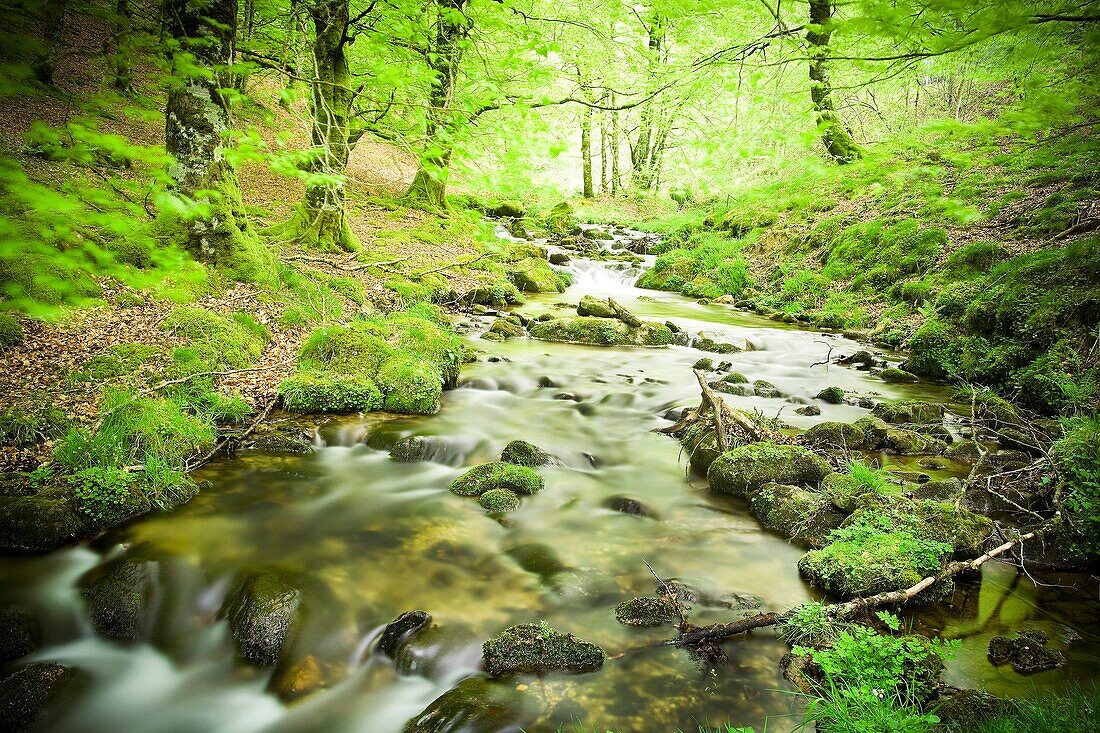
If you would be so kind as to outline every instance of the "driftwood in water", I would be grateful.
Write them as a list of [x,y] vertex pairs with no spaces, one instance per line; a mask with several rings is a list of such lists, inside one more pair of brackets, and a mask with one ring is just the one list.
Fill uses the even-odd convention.
[[708,385],[704,374],[700,369],[693,370],[701,389],[701,401],[699,406],[672,426],[665,428],[659,428],[654,431],[664,434],[677,434],[706,418],[708,414],[713,414],[718,445],[722,452],[729,450],[730,442],[730,431],[735,430],[754,441],[769,441],[779,443],[791,443],[790,438],[757,423],[742,411],[730,407]]
[[[883,606],[904,604],[936,583],[944,581],[963,571],[976,570],[990,560],[1003,554],[1024,541],[1034,538],[1039,530],[1036,530],[1004,543],[973,560],[948,563],[938,574],[926,577],[916,584],[908,588],[855,599],[842,603],[825,606],[825,615],[830,619],[843,620],[857,617],[869,609]],[[782,624],[792,618],[795,608],[782,612],[772,612],[753,615],[734,622],[683,631],[677,639],[668,640],[665,644],[686,647],[713,644],[735,635],[756,629]]]
[[618,319],[631,328],[637,328],[642,325],[642,321],[636,316],[615,301],[609,297],[607,303]]

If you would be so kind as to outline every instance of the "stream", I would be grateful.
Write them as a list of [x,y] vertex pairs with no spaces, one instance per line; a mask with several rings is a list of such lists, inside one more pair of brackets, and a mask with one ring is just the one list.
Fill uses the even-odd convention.
[[[482,318],[467,336],[485,355],[463,369],[460,387],[446,394],[441,413],[425,418],[371,414],[323,420],[312,455],[247,453],[209,465],[194,476],[204,487],[195,500],[169,514],[152,514],[115,530],[94,543],[41,556],[5,557],[0,567],[0,606],[21,606],[40,620],[47,644],[32,659],[53,660],[85,669],[93,680],[53,730],[78,733],[359,731],[393,733],[458,682],[478,673],[482,641],[511,624],[541,621],[601,645],[611,658],[596,674],[503,680],[491,683],[518,701],[517,723],[531,733],[587,727],[655,733],[728,722],[781,732],[797,725],[799,701],[776,667],[787,647],[767,630],[724,645],[729,661],[716,667],[656,643],[673,635],[673,628],[639,629],[618,625],[612,609],[621,601],[655,592],[646,560],[662,578],[679,580],[718,600],[692,609],[694,624],[728,620],[739,600],[757,598],[765,609],[782,609],[817,597],[797,576],[800,549],[762,530],[741,501],[711,492],[701,477],[690,475],[677,441],[650,431],[669,424],[665,412],[699,402],[691,365],[702,356],[727,361],[749,378],[772,381],[786,398],[730,397],[739,408],[758,408],[802,429],[822,420],[855,420],[868,410],[812,400],[827,385],[882,398],[948,398],[938,384],[889,385],[857,369],[810,364],[861,348],[857,342],[673,294],[635,289],[641,265],[580,259],[570,251],[574,283],[565,294],[531,296],[520,313],[566,312],[584,294],[611,297],[644,319],[674,322],[685,330],[752,347],[725,357],[686,348],[603,348],[517,339],[497,343],[477,338],[493,318]],[[1092,676],[1100,657],[1100,604],[1087,592],[1065,587],[1074,576],[1033,579],[991,562],[978,580],[962,582],[948,602],[915,613],[915,628],[964,640],[943,678],[951,684],[1026,697]],[[307,575],[318,588],[293,647],[294,669],[258,670],[237,663],[227,625],[216,614],[237,572],[270,565]],[[125,554],[153,563],[152,600],[137,643],[116,643],[94,635],[77,584],[89,569]],[[562,466],[540,469],[547,486],[502,521],[487,516],[475,500],[452,495],[447,487],[467,467],[494,459],[514,439],[528,440],[560,458]],[[987,663],[984,650],[991,635],[1026,627],[1042,628],[1069,657],[1065,667],[1028,678]],[[383,626],[410,608],[429,611],[438,627],[396,664],[372,648]],[[370,446],[412,434],[430,439],[432,461],[400,463]],[[631,516],[608,507],[620,497],[641,502],[649,516]],[[326,687],[289,705],[271,691],[308,690]],[[818,418],[794,414],[800,402],[820,405]],[[886,458],[890,465],[913,469],[915,459]],[[965,467],[951,466],[933,476],[965,475]],[[440,731],[482,730],[457,723]]]

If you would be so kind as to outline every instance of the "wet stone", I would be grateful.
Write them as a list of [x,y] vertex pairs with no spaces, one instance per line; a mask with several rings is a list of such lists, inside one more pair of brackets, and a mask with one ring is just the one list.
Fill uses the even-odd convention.
[[42,642],[41,628],[32,616],[21,610],[13,608],[0,609],[0,664],[4,664],[32,653],[40,647]]
[[658,626],[678,622],[680,618],[680,609],[677,602],[666,596],[653,597],[643,596],[624,601],[615,608],[615,617],[618,622],[626,626],[649,627]]
[[995,636],[990,639],[988,650],[988,659],[995,666],[1011,664],[1013,670],[1022,675],[1028,675],[1057,668],[1065,664],[1066,658],[1061,652],[1047,648],[1048,638],[1043,632],[1031,629],[1019,632],[1013,640],[1003,636]]
[[796,409],[794,413],[805,416],[819,416],[821,413],[821,409],[815,405],[808,405]]
[[541,674],[557,672],[570,673],[589,673],[601,668],[605,659],[605,652],[596,645],[570,634],[558,631],[543,623],[539,624],[522,624],[510,627],[485,642],[483,646],[483,659],[486,671],[491,676],[522,673],[531,674]]
[[642,503],[634,499],[626,497],[609,497],[603,501],[603,506],[614,511],[631,516],[640,517],[649,517],[651,513],[649,509]]
[[392,659],[396,659],[402,645],[411,637],[431,624],[432,618],[428,612],[421,610],[406,611],[387,625],[380,636],[377,647],[380,652]]
[[50,662],[39,662],[27,665],[0,680],[0,730],[14,732],[27,730],[33,727],[44,730],[44,725],[59,708],[72,702],[72,698],[88,680],[87,675],[80,670]]
[[498,684],[481,677],[470,677],[459,682],[456,686],[433,701],[420,713],[408,721],[403,729],[403,733],[519,733],[536,718],[527,699],[511,684]]
[[267,666],[275,663],[293,631],[298,618],[301,599],[301,592],[277,571],[261,571],[246,578],[227,599],[219,615],[227,618],[239,654],[245,661],[258,666]]
[[81,580],[81,595],[86,605],[92,626],[102,637],[121,641],[134,641],[142,636],[148,614],[152,605],[156,567],[154,563],[125,558],[121,558],[92,569]]

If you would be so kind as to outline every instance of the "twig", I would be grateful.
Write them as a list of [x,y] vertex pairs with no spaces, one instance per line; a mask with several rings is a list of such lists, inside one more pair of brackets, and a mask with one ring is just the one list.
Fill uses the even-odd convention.
[[662,587],[666,595],[676,606],[680,621],[679,629],[681,633],[685,632],[688,628],[688,623],[683,612],[683,608],[668,583],[658,576],[651,565],[647,560],[643,559],[642,561],[653,576]]
[[834,346],[826,341],[816,340],[813,342],[828,346],[828,352],[824,361],[811,363],[808,368],[811,368],[820,365],[828,366],[831,362],[831,356]]
[[198,377],[219,376],[225,376],[243,373],[262,371],[270,371],[289,364],[291,360],[285,360],[276,364],[264,366],[222,371],[201,372],[190,374],[184,377],[179,378],[162,382],[152,387],[145,391],[147,393],[157,392],[167,387],[187,382]]
[[194,464],[187,467],[186,471],[191,472],[208,463],[214,458],[232,441],[238,442],[242,441],[254,432],[264,419],[265,420],[276,403],[277,398],[273,397],[268,400],[263,409],[257,417],[244,432],[237,435],[228,435],[221,441],[210,451],[204,455]]
[[456,261],[434,268],[415,273],[411,276],[418,277],[456,267],[462,267],[470,265],[492,254],[491,252],[486,252],[466,261]]

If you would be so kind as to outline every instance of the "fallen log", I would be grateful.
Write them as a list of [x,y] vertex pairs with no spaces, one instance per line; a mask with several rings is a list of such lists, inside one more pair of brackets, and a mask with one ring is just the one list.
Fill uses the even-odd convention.
[[642,321],[636,316],[615,301],[610,296],[607,300],[608,305],[615,314],[617,318],[631,328],[637,328],[642,325]]
[[[844,620],[854,618],[873,608],[890,605],[902,605],[936,583],[946,580],[964,571],[978,569],[987,562],[1003,554],[1023,542],[1034,538],[1042,530],[1035,530],[1008,541],[972,560],[948,563],[939,573],[926,577],[909,588],[853,599],[847,602],[827,605],[825,609],[826,617],[837,620]],[[706,627],[689,629],[674,639],[667,640],[663,645],[670,646],[690,647],[718,642],[738,634],[761,628],[779,625],[786,622],[793,616],[795,608],[785,611],[758,614],[725,624],[717,624]]]
[[716,436],[720,449],[724,452],[730,449],[730,426],[737,426],[749,438],[754,441],[767,441],[786,444],[792,442],[789,437],[758,424],[742,410],[732,408],[721,399],[707,383],[705,376],[701,370],[693,370],[701,390],[701,402],[697,408],[670,427],[654,429],[660,434],[678,434],[705,418],[707,414],[713,412],[715,419]]

